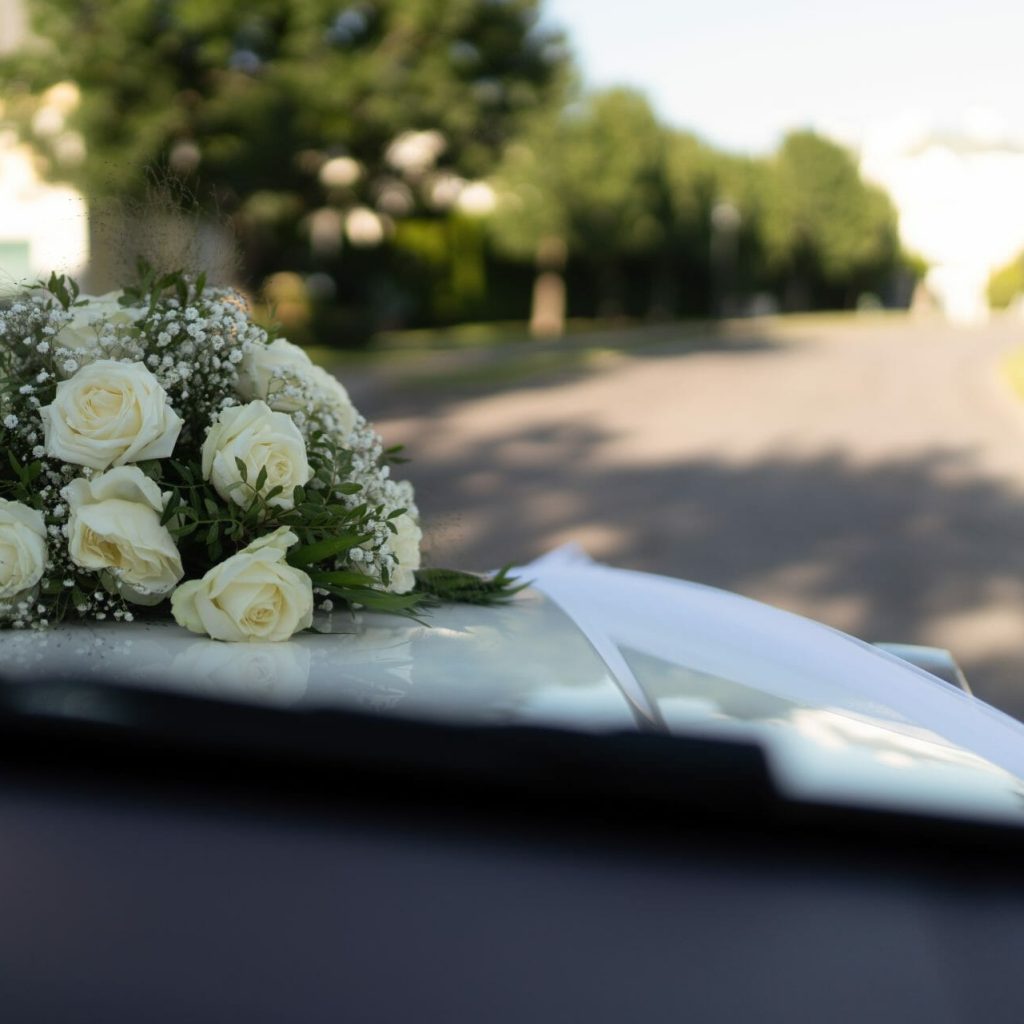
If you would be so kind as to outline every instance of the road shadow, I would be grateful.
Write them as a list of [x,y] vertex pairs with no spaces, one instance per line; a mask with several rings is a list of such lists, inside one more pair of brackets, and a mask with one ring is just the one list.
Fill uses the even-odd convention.
[[660,358],[684,358],[710,352],[736,356],[784,350],[799,342],[771,331],[767,325],[754,321],[689,325],[656,325],[638,329],[608,330],[549,341],[534,341],[471,349],[384,353],[368,366],[338,371],[357,408],[371,410],[374,418],[380,420],[429,415],[434,417],[461,403],[528,386],[531,391],[554,390],[582,377],[606,371],[617,356],[632,359]]
[[441,420],[416,425],[417,460],[406,469],[416,486],[427,530],[428,557],[435,562],[482,569],[529,559],[566,540],[577,539],[596,557],[626,567],[681,577],[743,593],[813,617],[870,640],[942,643],[958,652],[979,695],[1024,718],[1024,495],[976,471],[970,450],[933,450],[921,456],[858,466],[838,452],[807,459],[781,455],[738,466],[701,458],[660,465],[610,466],[600,451],[611,439],[597,426],[535,426],[492,440],[464,438],[451,457],[438,456],[432,442],[445,428]]

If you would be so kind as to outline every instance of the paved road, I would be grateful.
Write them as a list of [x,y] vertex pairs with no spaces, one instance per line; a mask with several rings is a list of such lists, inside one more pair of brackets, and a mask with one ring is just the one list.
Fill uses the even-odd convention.
[[624,566],[676,575],[737,591],[817,618],[862,637],[948,645],[958,654],[980,695],[1024,717],[1024,411],[997,370],[1001,352],[1024,341],[1024,322],[1003,320],[979,331],[885,319],[866,322],[800,320],[737,326],[713,347],[664,340],[607,356],[587,374],[537,379],[494,393],[408,392],[354,380],[355,392],[371,403],[388,441],[408,443],[416,459],[408,469],[418,488],[434,562],[482,568],[531,557],[563,541],[578,540],[595,556]]

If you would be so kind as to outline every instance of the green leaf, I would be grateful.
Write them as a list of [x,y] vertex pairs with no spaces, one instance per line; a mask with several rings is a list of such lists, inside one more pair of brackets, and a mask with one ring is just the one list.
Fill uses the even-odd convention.
[[416,572],[417,592],[440,601],[481,605],[492,605],[504,603],[528,586],[528,582],[519,583],[516,577],[510,575],[510,566],[506,566],[490,577],[449,569],[423,569]]
[[160,525],[166,526],[175,515],[181,503],[180,494],[176,491],[172,491],[171,497],[168,501],[160,520]]
[[308,574],[315,585],[322,585],[327,584],[344,587],[372,587],[375,579],[362,573],[347,571],[309,571]]
[[380,460],[385,464],[398,465],[411,461],[409,458],[402,455],[405,445],[398,444],[385,449]]
[[357,603],[373,610],[399,613],[404,611],[421,607],[424,601],[424,596],[417,593],[401,594],[392,594],[381,591],[364,588],[341,587],[335,588],[328,585],[327,589],[331,590],[336,596],[352,603]]
[[240,458],[236,456],[235,460],[236,466],[243,482],[247,482],[248,478],[248,469],[246,463]]
[[354,534],[350,533],[328,538],[311,544],[293,548],[289,551],[287,561],[296,568],[314,564],[339,555],[351,549],[372,539],[372,534]]
[[195,483],[195,479],[191,468],[184,464],[175,460],[171,460],[171,466],[175,471],[187,484],[191,485]]
[[46,287],[49,291],[60,303],[66,311],[72,303],[72,296],[67,286],[65,275],[57,275],[56,272],[52,272]]

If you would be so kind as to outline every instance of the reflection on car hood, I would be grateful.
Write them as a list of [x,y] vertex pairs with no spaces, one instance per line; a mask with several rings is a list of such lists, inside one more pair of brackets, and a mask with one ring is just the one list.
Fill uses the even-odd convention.
[[193,636],[170,623],[65,625],[48,633],[0,633],[0,664],[11,683],[84,679],[186,690],[225,699],[309,708],[336,707],[477,725],[543,725],[590,731],[645,730],[749,740],[764,747],[777,785],[794,798],[1024,822],[1024,726],[928,673],[827,627],[729,593],[681,581],[601,566],[562,550],[523,569],[534,585],[503,608],[449,606],[430,612],[428,625],[387,616],[335,614],[317,624],[323,631],[280,644],[229,645]]

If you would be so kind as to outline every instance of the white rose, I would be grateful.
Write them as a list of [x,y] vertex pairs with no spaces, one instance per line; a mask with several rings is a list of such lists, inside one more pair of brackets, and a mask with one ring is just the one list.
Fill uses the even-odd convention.
[[119,325],[130,325],[143,318],[148,310],[138,306],[121,306],[119,301],[123,291],[113,291],[100,296],[80,295],[79,301],[85,300],[86,305],[75,305],[68,311],[71,319],[54,338],[55,345],[81,352],[89,352],[97,347],[100,328],[104,322]]
[[158,604],[184,575],[179,553],[168,529],[160,523],[166,500],[157,484],[135,467],[119,467],[88,480],[80,478],[69,483],[66,491],[69,505],[69,552],[73,563],[90,570],[109,569],[122,596],[135,603],[147,605]]
[[179,586],[172,596],[172,612],[179,625],[191,631],[208,635],[217,640],[273,642],[287,640],[296,632],[307,628],[312,624],[313,601],[312,582],[306,573],[287,564],[286,551],[298,539],[288,528],[279,528],[208,571],[201,580],[187,582]]
[[313,363],[302,349],[280,337],[268,345],[255,346],[245,354],[240,364],[237,389],[240,396],[247,401],[263,400],[275,411],[292,412],[305,406]]
[[209,480],[222,498],[244,505],[248,504],[251,494],[248,488],[240,485],[243,479],[236,459],[246,466],[245,480],[254,487],[261,470],[266,469],[266,481],[260,492],[265,493],[278,486],[284,489],[268,503],[286,510],[293,507],[292,489],[308,482],[312,475],[301,433],[287,414],[273,411],[262,401],[254,401],[246,405],[230,407],[222,412],[210,428],[202,448],[202,468],[204,479]]
[[414,519],[406,512],[392,520],[397,532],[391,535],[389,546],[398,563],[391,573],[388,591],[400,594],[410,592],[416,585],[415,572],[421,565],[420,543],[422,539],[422,531]]
[[43,515],[38,511],[22,503],[0,499],[0,599],[9,599],[36,586],[43,574],[46,562],[46,533]]
[[100,470],[146,459],[166,458],[172,454],[183,423],[171,406],[166,393],[156,378],[141,362],[127,363],[104,359],[89,364],[58,385],[53,403],[40,409],[44,429],[47,454],[63,461]]
[[332,375],[313,363],[302,349],[284,339],[275,339],[270,345],[254,347],[246,354],[239,367],[238,394],[247,401],[263,400],[275,411],[294,412],[312,403],[335,415],[343,435],[350,433],[356,421],[357,413],[344,386]]
[[310,379],[315,392],[314,399],[324,408],[335,416],[343,435],[348,435],[354,427],[358,414],[343,384],[334,376],[318,366],[312,366],[310,373]]

